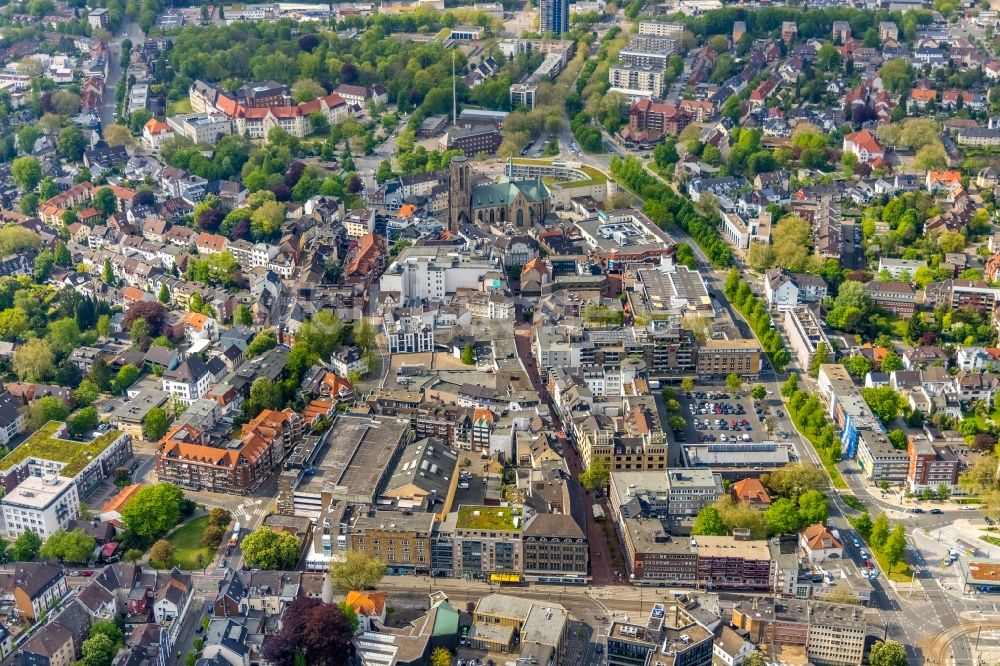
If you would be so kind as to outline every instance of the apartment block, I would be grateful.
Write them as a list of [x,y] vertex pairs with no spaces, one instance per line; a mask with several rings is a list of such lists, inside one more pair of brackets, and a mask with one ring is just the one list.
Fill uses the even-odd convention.
[[614,621],[608,631],[607,644],[607,665],[612,666],[708,666],[712,664],[715,635],[690,612],[679,603],[668,604],[654,603],[645,624]]
[[669,37],[680,38],[683,36],[684,28],[683,24],[677,23],[673,23],[646,21],[640,21],[639,26],[639,35],[648,35],[662,37]]
[[368,511],[357,516],[350,526],[348,540],[350,550],[365,553],[384,562],[390,574],[428,575],[431,560],[430,543],[434,520],[434,513],[402,511]]
[[697,353],[696,374],[701,378],[717,378],[735,374],[746,379],[756,378],[760,374],[762,349],[754,339],[724,340],[709,339],[697,346]]
[[572,513],[536,513],[525,524],[522,532],[523,566],[525,579],[530,581],[554,583],[586,583],[588,579],[589,547],[586,532],[580,521],[585,520],[582,506]]
[[522,524],[518,509],[505,507],[462,505],[455,514],[453,557],[455,575],[497,581],[519,580],[523,561],[521,535]]
[[50,421],[35,432],[0,461],[0,485],[7,494],[29,477],[45,477],[51,475],[73,480],[79,498],[84,499],[103,481],[114,473],[114,469],[132,457],[132,437],[119,430],[102,431],[91,441],[77,441],[65,436],[69,433],[64,422]]
[[613,65],[609,71],[609,83],[614,88],[625,89],[650,93],[654,97],[659,97],[663,94],[664,86],[664,71],[656,68],[633,67],[624,65]]
[[952,491],[956,490],[959,472],[962,466],[960,458],[954,450],[948,445],[935,445],[922,436],[916,435],[909,438],[907,452],[909,460],[906,482],[912,492],[918,493],[927,488],[936,490],[942,483]]
[[902,483],[906,480],[910,466],[910,459],[906,451],[902,451],[895,448],[880,428],[873,430],[864,430],[859,433],[856,460],[859,467],[868,479],[873,483],[877,484],[884,481],[894,484]]
[[669,55],[677,54],[681,52],[682,48],[682,44],[679,37],[670,35],[646,35],[641,34],[632,36],[627,47],[636,50],[663,53]]
[[807,306],[799,306],[785,309],[784,314],[784,328],[789,340],[791,350],[801,368],[809,368],[817,351],[822,343],[829,359],[835,352],[823,327],[821,319],[817,311]]
[[615,471],[611,473],[609,496],[613,513],[629,517],[667,519],[671,533],[678,534],[689,531],[691,519],[704,507],[712,504],[723,495],[721,476],[708,469],[693,468],[681,470],[628,472],[624,471]]
[[832,666],[854,666],[862,663],[866,631],[866,621],[864,608],[854,605],[837,604],[819,601],[795,602],[778,606],[775,615],[776,623],[775,642],[779,642],[778,621],[785,625],[780,632],[785,644],[794,644],[789,639],[794,631],[794,636],[801,636],[803,623],[805,626],[805,645],[809,659],[814,663]]
[[697,576],[697,584],[708,589],[723,589],[768,590],[772,588],[772,556],[766,540],[749,540],[749,534],[739,534],[740,530],[732,536],[711,536],[699,535],[691,539],[698,553]]
[[13,490],[5,495],[0,502],[7,536],[14,539],[30,529],[44,540],[58,530],[67,528],[68,523],[79,516],[80,501],[76,486],[73,480],[52,474],[42,477],[28,477]]
[[698,552],[685,538],[675,539],[670,535],[668,527],[660,519],[631,518],[620,514],[614,518],[625,556],[625,569],[633,584],[652,586],[677,586],[692,587],[696,585],[698,570]]
[[874,304],[902,317],[908,317],[912,315],[915,308],[915,300],[916,292],[908,283],[895,281],[885,282],[875,280],[870,282],[866,286],[866,293]]
[[287,409],[282,411],[266,410],[243,426],[243,434],[240,446],[223,448],[209,445],[200,429],[189,424],[175,424],[161,441],[155,460],[158,478],[190,489],[233,494],[246,494],[251,492],[272,475],[294,446],[304,436],[304,421],[299,414]]
[[838,429],[844,455],[849,458],[855,458],[857,451],[861,432],[881,431],[881,425],[860,393],[843,364],[821,364],[817,383],[821,397],[827,402],[829,415]]

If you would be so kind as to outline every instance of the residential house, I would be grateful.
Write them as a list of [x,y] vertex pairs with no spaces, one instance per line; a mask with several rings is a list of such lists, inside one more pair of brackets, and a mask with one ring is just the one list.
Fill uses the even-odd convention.
[[755,651],[755,647],[741,635],[728,626],[722,626],[718,631],[713,647],[713,660],[725,666],[741,666],[748,655]]
[[745,478],[733,483],[730,487],[730,493],[735,501],[740,504],[760,509],[767,509],[771,503],[771,498],[760,480],[756,478]]
[[194,595],[194,585],[190,574],[184,574],[175,568],[167,574],[162,582],[158,578],[153,607],[153,617],[158,624],[169,625],[168,634],[172,644],[176,641]]
[[158,151],[166,141],[174,137],[175,133],[173,127],[152,117],[143,127],[142,134],[142,141],[145,147],[153,151]]
[[22,666],[71,666],[75,661],[77,653],[71,632],[57,621],[45,625],[32,636],[20,649],[21,661]]
[[173,369],[165,371],[162,378],[162,390],[174,397],[187,407],[207,393],[211,385],[211,373],[203,361],[198,356],[190,356]]
[[212,317],[200,313],[190,312],[184,318],[184,328],[185,336],[191,343],[202,342],[213,342],[219,339],[219,327],[217,321]]
[[832,559],[838,559],[843,557],[843,544],[839,537],[824,524],[814,524],[803,529],[799,534],[799,545],[809,562],[817,562]]
[[352,345],[348,345],[343,347],[332,355],[330,362],[337,374],[342,377],[346,377],[355,372],[364,374],[367,369],[363,360],[363,356],[360,349],[356,346]]
[[385,623],[386,617],[386,591],[357,591],[353,590],[348,592],[344,604],[353,609],[359,620],[357,632],[373,631],[375,625],[373,623],[377,621],[380,625]]
[[10,570],[0,571],[0,604],[12,606],[15,614],[32,621],[36,620],[61,601],[70,592],[62,566],[38,562],[15,563]]
[[982,400],[989,406],[993,405],[1000,383],[1000,378],[990,372],[971,372],[961,371],[954,377],[955,390],[961,402],[969,405]]
[[875,136],[870,130],[864,129],[849,134],[844,137],[842,149],[845,152],[850,152],[856,156],[859,162],[867,164],[877,164],[884,161],[885,151]]
[[19,401],[12,396],[9,392],[4,392],[0,397],[0,446],[6,446],[13,438],[25,431],[26,425],[24,415],[20,409],[21,405]]

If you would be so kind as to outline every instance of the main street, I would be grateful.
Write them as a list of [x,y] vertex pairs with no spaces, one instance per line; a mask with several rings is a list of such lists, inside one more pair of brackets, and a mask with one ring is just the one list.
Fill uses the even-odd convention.
[[[614,558],[602,525],[594,517],[592,510],[593,504],[600,504],[606,515],[610,515],[606,500],[600,500],[577,483],[573,487],[579,495],[578,500],[584,508],[586,518],[592,577],[593,584],[598,585],[610,584],[619,581],[624,584],[624,572],[613,570]],[[578,453],[566,435],[563,425],[551,401],[546,387],[541,380],[539,369],[531,351],[531,337],[532,329],[528,326],[520,326],[515,331],[515,345],[522,367],[528,375],[535,389],[547,401],[560,448],[566,460],[570,474],[576,477],[583,471],[583,463]]]

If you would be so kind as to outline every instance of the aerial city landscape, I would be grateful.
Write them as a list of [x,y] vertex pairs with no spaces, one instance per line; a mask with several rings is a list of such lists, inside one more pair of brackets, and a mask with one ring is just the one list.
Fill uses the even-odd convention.
[[1000,0],[403,0],[245,4],[187,0],[10,0],[0,5],[0,666],[998,666],[1000,658]]

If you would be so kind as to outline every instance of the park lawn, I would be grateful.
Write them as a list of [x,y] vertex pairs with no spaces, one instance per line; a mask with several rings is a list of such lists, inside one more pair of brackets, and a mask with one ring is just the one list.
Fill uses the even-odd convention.
[[909,564],[904,561],[897,562],[891,571],[888,566],[888,561],[882,553],[873,548],[869,548],[877,561],[881,570],[887,575],[890,580],[897,582],[910,582],[913,577],[913,571]]
[[891,320],[892,331],[891,335],[896,338],[902,339],[906,336],[908,321],[901,317],[897,316]]
[[169,102],[168,104],[167,115],[170,116],[185,113],[192,113],[191,103],[189,98],[185,97],[185,98]]
[[963,421],[970,421],[976,425],[978,432],[988,432],[991,422],[996,423],[1000,423],[1000,403],[984,417],[971,412],[963,414]]
[[200,547],[200,541],[203,533],[209,523],[209,516],[205,515],[190,521],[171,534],[167,539],[177,550],[176,557],[177,566],[184,570],[198,570],[202,568],[198,563],[197,557],[200,552],[204,557],[204,565],[210,564],[214,559],[215,549]]

